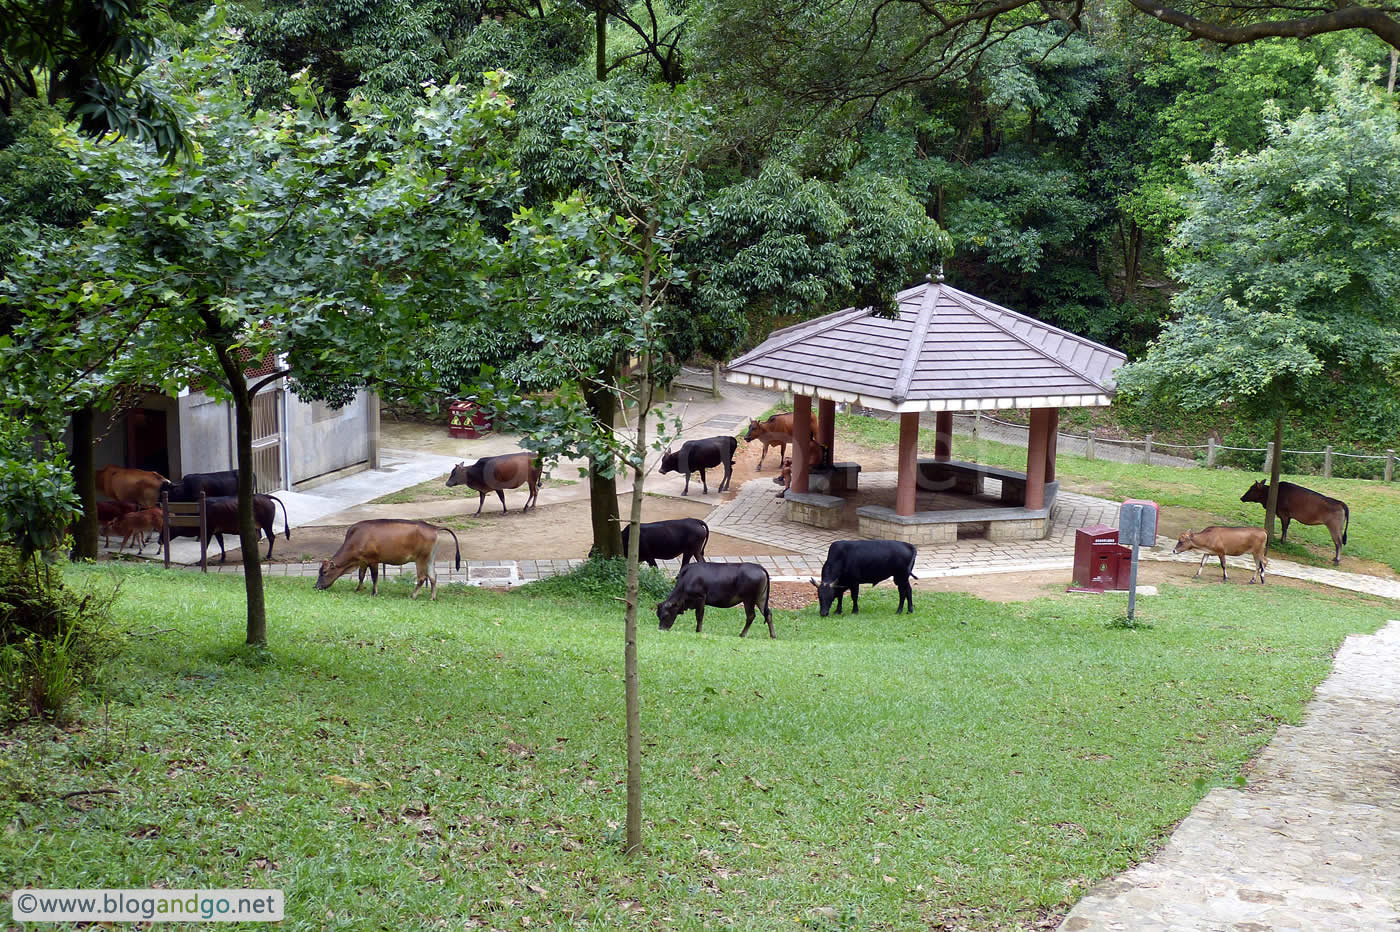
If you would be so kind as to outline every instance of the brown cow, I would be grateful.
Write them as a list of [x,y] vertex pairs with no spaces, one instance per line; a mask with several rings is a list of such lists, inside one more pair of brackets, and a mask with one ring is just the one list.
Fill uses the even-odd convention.
[[98,523],[103,535],[103,546],[109,546],[109,534],[114,530],[114,522],[122,516],[134,511],[140,510],[140,506],[132,502],[96,501]]
[[475,515],[480,515],[487,491],[496,491],[502,505],[503,513],[507,511],[503,490],[516,488],[527,482],[530,493],[522,511],[527,510],[536,499],[542,471],[542,462],[537,453],[523,452],[481,458],[470,467],[461,462],[454,467],[446,483],[447,487],[465,485],[480,493],[480,505]]
[[411,598],[415,598],[426,581],[430,587],[430,600],[435,600],[437,584],[434,564],[440,531],[446,531],[453,536],[456,552],[456,569],[461,569],[460,547],[453,530],[419,521],[395,519],[367,519],[348,527],[343,543],[335,555],[321,564],[315,589],[320,590],[329,588],[335,580],[353,568],[359,568],[359,583],[355,591],[361,590],[366,570],[372,578],[372,595],[377,594],[378,564],[401,565],[411,562],[416,563],[417,579]]
[[[773,414],[763,422],[751,419],[749,428],[744,438],[747,443],[757,439],[763,444],[759,463],[755,470],[761,470],[768,448],[775,445],[780,447],[779,462],[782,463],[787,445],[793,442],[793,412]],[[815,425],[811,427],[814,445],[816,440]]]
[[123,535],[123,539],[118,549],[119,554],[134,538],[138,543],[138,554],[142,553],[147,533],[161,531],[164,521],[162,509],[158,507],[152,507],[121,515],[109,524],[112,531]]
[[[1306,525],[1325,525],[1331,534],[1335,549],[1333,564],[1339,565],[1341,546],[1347,542],[1347,530],[1349,526],[1349,508],[1345,503],[1289,482],[1280,481],[1277,504],[1277,514],[1281,521],[1281,539],[1285,541],[1290,521],[1295,519]],[[1241,502],[1254,502],[1262,504],[1266,509],[1270,484],[1258,479],[1241,497]]]
[[158,503],[160,490],[169,481],[157,472],[111,465],[106,465],[97,470],[95,475],[97,491],[115,501],[134,502],[145,508],[153,507]]
[[1173,553],[1180,553],[1192,550],[1205,551],[1200,564],[1192,579],[1197,578],[1202,570],[1207,559],[1214,554],[1219,558],[1222,569],[1222,580],[1227,580],[1225,556],[1249,553],[1253,556],[1257,571],[1251,576],[1250,583],[1257,577],[1260,584],[1264,583],[1268,537],[1264,528],[1210,526],[1196,532],[1188,531],[1180,535]]

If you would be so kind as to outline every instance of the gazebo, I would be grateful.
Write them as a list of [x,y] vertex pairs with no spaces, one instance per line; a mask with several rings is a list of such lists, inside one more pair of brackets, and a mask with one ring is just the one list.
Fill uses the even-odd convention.
[[[829,527],[839,526],[843,499],[823,492],[840,492],[854,485],[858,466],[839,463],[823,472],[823,490],[814,492],[808,466],[812,398],[818,399],[817,440],[831,450],[836,402],[845,402],[900,415],[895,507],[871,504],[858,508],[861,535],[923,544],[955,540],[959,523],[983,525],[990,539],[1035,539],[1045,536],[1056,490],[1055,459],[1059,409],[1110,405],[1114,371],[1127,360],[1122,353],[946,285],[939,278],[898,293],[899,315],[892,319],[875,316],[870,308],[850,308],[774,332],[763,344],[728,364],[727,381],[792,392],[795,402],[793,467],[787,519]],[[1031,409],[1025,474],[951,459],[952,413],[1009,408]],[[1001,480],[1000,503],[974,502],[974,507],[916,511],[918,490],[979,495],[986,477]],[[934,458],[921,461],[917,449],[918,422],[923,412],[937,412]]]

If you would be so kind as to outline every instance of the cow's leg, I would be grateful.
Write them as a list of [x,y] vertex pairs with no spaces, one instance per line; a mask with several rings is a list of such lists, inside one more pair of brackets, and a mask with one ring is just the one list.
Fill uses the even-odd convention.
[[1281,521],[1281,540],[1286,541],[1287,532],[1292,519],[1290,515],[1278,514]]
[[834,614],[841,615],[843,611],[845,589],[841,587],[837,587],[835,591],[836,593],[836,606]]
[[698,469],[702,484],[702,494],[708,494],[708,488],[706,482],[705,468]]
[[766,452],[770,445],[766,442],[761,440],[761,451],[760,460],[755,471],[761,471],[764,460],[766,457]]
[[503,509],[503,513],[507,513],[508,511],[505,500],[503,489],[496,489],[496,494],[497,494]]
[[1339,531],[1334,522],[1328,525],[1329,532],[1331,533],[1335,548],[1333,564],[1338,566],[1340,562],[1340,551],[1342,544],[1342,539]]
[[[220,546],[221,550],[220,562],[224,563],[226,559],[226,552],[222,535],[222,532],[217,532],[215,536]],[[206,542],[206,550],[207,548],[207,540]]]
[[685,484],[683,490],[683,496],[688,495],[688,490],[690,478],[690,473],[686,471],[685,478]]
[[897,580],[897,586],[899,590],[899,606],[896,613],[899,614],[907,602],[909,614],[913,614],[912,593],[912,587],[907,577],[901,580]]
[[1205,553],[1202,557],[1197,571],[1193,575],[1192,579],[1198,578],[1203,568],[1205,563],[1211,554]]
[[1222,570],[1222,581],[1228,581],[1228,576],[1226,570],[1226,562],[1224,554],[1220,554],[1219,559]]
[[775,639],[776,637],[775,631],[772,618],[771,610],[769,606],[765,604],[763,611],[764,618],[770,634],[770,639]]
[[697,622],[696,627],[696,633],[699,634],[702,628],[704,611],[705,606],[703,603],[695,608]]
[[1257,566],[1258,578],[1260,585],[1264,584],[1265,580],[1264,576],[1266,560],[1261,557],[1257,559]]
[[724,476],[717,490],[719,493],[728,490],[732,474],[732,467],[733,469],[732,459],[726,461],[722,464],[724,468]]
[[745,637],[755,617],[755,601],[749,600],[744,602],[746,614],[746,622],[740,634],[740,638]]
[[266,556],[267,560],[271,558],[273,550],[273,543],[275,540],[275,534],[270,526],[264,529],[263,529],[267,535],[269,543],[269,548]]
[[378,563],[370,563],[369,570],[372,582],[372,588],[371,595],[373,596],[377,594]]
[[484,506],[484,501],[486,492],[484,490],[480,492],[480,496],[478,512],[474,513],[474,517],[480,515],[481,511]]
[[529,489],[530,493],[526,503],[522,510],[528,510],[533,503],[537,508],[537,502],[538,484],[532,481],[529,485]]
[[645,561],[653,568],[659,568],[657,562],[654,557],[650,557]]
[[851,587],[850,591],[852,603],[852,615],[858,614],[858,592],[859,586],[856,584]]
[[358,583],[355,592],[361,591],[363,585],[363,581],[369,569],[368,565],[363,564],[359,566],[358,575]]

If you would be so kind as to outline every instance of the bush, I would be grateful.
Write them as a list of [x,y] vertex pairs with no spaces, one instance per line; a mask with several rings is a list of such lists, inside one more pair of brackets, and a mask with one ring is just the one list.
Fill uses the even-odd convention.
[[[540,580],[523,587],[521,591],[527,595],[552,598],[589,598],[593,599],[624,598],[626,586],[626,560],[621,558],[602,558],[594,557],[573,571]],[[641,603],[664,600],[671,592],[673,581],[661,570],[642,564],[639,568],[639,594]]]
[[116,652],[116,638],[110,626],[110,610],[116,596],[116,588],[103,593],[91,588],[80,592],[65,587],[59,570],[35,559],[22,560],[14,547],[0,547],[0,697],[4,697],[0,718],[6,720],[41,714],[61,720],[66,706],[81,687],[94,679],[101,664]]

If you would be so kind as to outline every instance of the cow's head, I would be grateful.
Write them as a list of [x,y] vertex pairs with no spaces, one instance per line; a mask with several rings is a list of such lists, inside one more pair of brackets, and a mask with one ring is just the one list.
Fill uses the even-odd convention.
[[671,629],[679,612],[678,604],[669,599],[656,604],[656,611],[659,621],[659,629],[665,631]]
[[812,585],[817,589],[820,617],[828,617],[831,606],[836,597],[836,587],[833,583],[825,581],[819,582],[813,578],[808,578]]
[[314,588],[318,590],[328,589],[336,579],[343,575],[344,570],[337,570],[332,560],[324,560],[320,566],[317,579]]
[[679,471],[679,454],[674,452],[669,447],[663,452],[658,472],[662,474]]
[[1269,486],[1267,482],[1262,480],[1256,480],[1250,488],[1241,496],[1240,501],[1245,502],[1266,503],[1269,490]]
[[458,462],[453,468],[446,482],[446,487],[451,487],[467,484],[467,468],[464,462]]
[[1178,554],[1195,548],[1194,532],[1186,531],[1179,536],[1178,540],[1173,552]]
[[750,442],[760,437],[763,426],[760,422],[754,419],[750,419],[749,426],[744,438],[745,442]]

